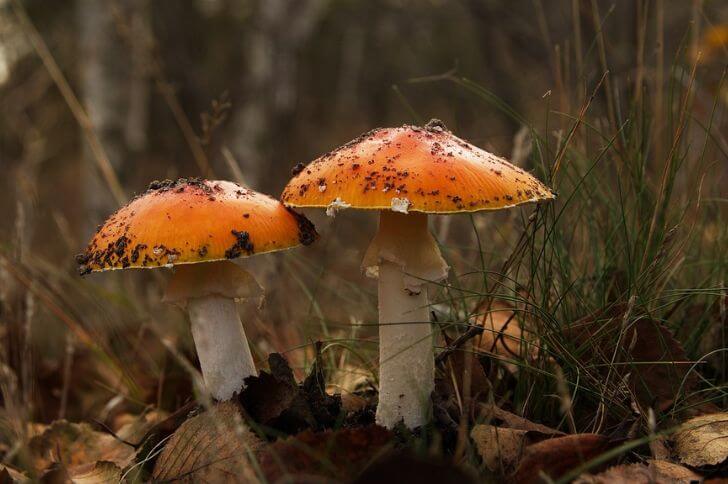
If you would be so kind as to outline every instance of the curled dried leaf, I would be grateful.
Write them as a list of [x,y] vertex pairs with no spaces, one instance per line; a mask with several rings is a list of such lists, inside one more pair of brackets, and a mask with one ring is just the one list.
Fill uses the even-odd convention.
[[238,405],[232,402],[223,402],[206,412],[189,419],[181,425],[166,444],[154,467],[153,476],[154,480],[179,480],[185,482],[241,482],[256,482],[257,478],[252,461],[256,453],[263,444],[242,420]]
[[374,425],[364,427],[348,428],[332,431],[315,432],[308,430],[286,439],[275,442],[263,451],[260,458],[260,466],[267,482],[283,482],[282,479],[291,478],[295,481],[295,476],[302,476],[343,480],[347,480],[361,472],[368,463],[388,446],[394,437],[388,429]]
[[73,472],[76,467],[99,461],[107,461],[124,468],[134,458],[134,448],[122,442],[111,435],[93,430],[90,425],[83,423],[73,423],[63,420],[58,420],[51,425],[41,434],[32,438],[29,444],[33,461],[33,468],[39,473],[49,468],[53,463],[62,463],[69,473]]
[[119,466],[112,462],[104,461],[101,461],[80,466],[68,472],[69,479],[75,484],[104,484],[121,482],[122,470]]
[[538,349],[531,344],[531,334],[525,326],[526,321],[519,317],[513,306],[503,301],[483,301],[476,310],[476,314],[471,320],[471,324],[482,326],[484,330],[481,336],[475,338],[476,345],[480,351],[500,357],[499,362],[511,373],[517,373],[518,366],[505,360],[521,360],[535,357]]
[[274,353],[268,356],[270,372],[263,371],[257,376],[247,378],[245,387],[239,397],[240,402],[247,413],[256,423],[291,434],[297,433],[307,428],[327,428],[334,424],[341,410],[341,400],[337,395],[331,396],[326,393],[325,376],[319,355],[308,376],[299,387],[287,362],[280,354]]
[[500,408],[495,405],[489,404],[481,404],[479,417],[481,421],[486,421],[492,424],[513,429],[526,431],[543,437],[558,436],[565,435],[562,432],[544,425],[536,423]]
[[520,459],[526,447],[542,440],[563,435],[560,431],[535,423],[511,413],[491,404],[480,404],[479,420],[489,424],[476,425],[471,432],[471,436],[485,465],[489,470],[502,474],[508,474],[515,470]]
[[475,444],[484,464],[489,470],[503,475],[508,474],[515,469],[524,449],[528,444],[527,431],[507,428],[501,428],[489,425],[477,425],[471,431],[470,435]]
[[[626,304],[619,304],[590,315],[572,324],[565,332],[577,346],[577,355],[583,362],[616,374],[610,381],[622,386],[625,393],[629,392],[642,408],[650,407],[659,412],[668,410],[678,398],[689,393],[698,383],[694,373],[688,373],[691,365],[682,346],[662,323],[639,315]],[[617,365],[613,363],[627,363]]]
[[432,457],[424,458],[405,453],[398,452],[378,460],[370,466],[355,480],[353,484],[377,484],[390,482],[399,483],[408,483],[412,482],[422,484],[426,483],[449,484],[473,484],[477,481],[473,473],[441,458]]
[[673,446],[679,462],[694,467],[703,467],[720,465],[728,460],[728,412],[700,416],[691,419],[684,423],[681,427],[672,437]]
[[520,483],[533,483],[542,482],[540,477],[542,473],[552,479],[560,477],[576,467],[607,451],[611,446],[607,437],[595,434],[572,434],[564,436],[548,439],[529,446],[523,451],[523,456],[513,477],[514,481]]
[[614,466],[601,473],[595,475],[587,474],[580,476],[574,484],[651,484],[655,483],[670,484],[677,484],[700,481],[701,477],[686,467],[663,460],[652,460],[646,464],[629,464]]

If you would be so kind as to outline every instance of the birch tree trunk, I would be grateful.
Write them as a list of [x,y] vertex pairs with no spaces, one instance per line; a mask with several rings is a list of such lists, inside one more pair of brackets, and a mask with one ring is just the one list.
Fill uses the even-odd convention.
[[[117,22],[131,8],[132,2],[128,0],[113,2],[93,0],[76,0],[76,14],[79,38],[79,92],[81,100],[111,164],[117,175],[121,175],[123,163],[127,150],[125,137],[127,117],[129,110],[130,49],[119,33]],[[84,212],[86,216],[85,234],[90,235],[95,225],[105,218],[112,211],[117,208],[97,168],[95,159],[89,148],[84,148],[82,164]]]
[[253,16],[245,43],[245,61],[246,67],[243,82],[247,96],[243,103],[233,115],[232,125],[232,150],[243,171],[246,183],[259,189],[266,189],[272,179],[266,175],[270,161],[268,156],[276,145],[272,143],[273,134],[293,113],[297,97],[296,84],[299,61],[298,56],[302,46],[309,40],[322,15],[327,0],[260,0],[255,3]]
[[[280,137],[288,131],[297,101],[297,82],[301,48],[309,41],[324,12],[328,0],[257,0],[246,40],[244,82],[246,97],[232,116],[230,139],[234,157],[239,164],[246,184],[264,192],[272,192],[278,188],[272,185],[280,179],[280,170],[288,170],[288,160],[282,159]],[[273,258],[253,258],[249,264],[263,287],[285,289],[271,281],[282,271],[282,257]],[[268,309],[275,320],[283,320],[288,306],[283,295],[269,292],[267,296]],[[271,163],[284,162],[282,166],[271,169]]]

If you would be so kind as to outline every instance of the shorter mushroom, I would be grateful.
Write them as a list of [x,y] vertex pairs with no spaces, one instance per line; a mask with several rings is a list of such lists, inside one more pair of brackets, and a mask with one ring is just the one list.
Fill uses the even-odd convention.
[[228,260],[311,244],[317,237],[314,225],[304,217],[286,208],[277,200],[230,182],[193,179],[181,179],[177,181],[153,182],[147,191],[113,214],[99,229],[84,252],[77,257],[80,274],[118,269],[174,267],[175,271],[168,285],[164,298],[165,302],[176,303],[187,309],[203,376],[208,391],[216,400],[228,400],[243,388],[245,378],[257,374],[249,345],[234,300],[262,296],[263,290],[250,273]]

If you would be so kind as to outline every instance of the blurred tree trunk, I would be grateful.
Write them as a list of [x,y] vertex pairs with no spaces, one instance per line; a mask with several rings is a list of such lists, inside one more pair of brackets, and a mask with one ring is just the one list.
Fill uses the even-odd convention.
[[131,56],[131,64],[129,84],[129,99],[125,130],[125,138],[129,149],[135,153],[140,153],[147,149],[148,141],[148,129],[149,107],[151,87],[149,73],[151,62],[150,46],[152,41],[151,23],[149,5],[149,0],[129,0],[131,6],[128,19],[128,29],[130,36],[127,40]]
[[[129,18],[128,11],[133,9],[136,2],[129,0],[115,2],[92,0],[76,0],[79,41],[80,97],[88,113],[95,130],[115,172],[123,181],[123,163],[128,151],[126,136],[128,117],[130,111],[131,49],[120,35],[117,23],[121,18]],[[94,225],[105,219],[116,206],[97,168],[96,159],[87,147],[83,154],[83,194],[86,217],[86,235],[91,233]]]
[[[327,0],[258,0],[255,5],[251,26],[246,41],[245,60],[246,64],[244,84],[247,98],[233,115],[232,124],[231,147],[242,170],[245,183],[257,190],[269,193],[277,193],[281,187],[273,187],[274,182],[280,181],[280,170],[287,170],[289,161],[280,159],[283,145],[279,140],[288,133],[296,105],[300,48],[308,42],[323,13]],[[282,271],[282,257],[268,258],[255,258],[248,263],[253,267],[263,287],[278,288],[278,293],[267,293],[269,317],[276,321],[285,320],[288,309],[284,293],[289,289],[273,281]],[[282,161],[282,166],[271,165]]]
[[233,131],[231,148],[242,168],[246,183],[258,189],[266,190],[275,178],[270,176],[270,156],[278,145],[274,140],[283,133],[282,128],[291,121],[297,99],[298,55],[302,47],[310,38],[322,15],[327,0],[258,0],[255,5],[251,26],[246,39],[245,61],[246,65],[244,83],[247,97],[235,113],[231,124]]

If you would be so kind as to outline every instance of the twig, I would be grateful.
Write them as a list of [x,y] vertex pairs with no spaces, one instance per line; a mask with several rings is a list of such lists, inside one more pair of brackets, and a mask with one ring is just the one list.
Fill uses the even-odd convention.
[[435,361],[437,365],[441,365],[449,355],[465,344],[469,340],[483,333],[485,329],[481,326],[470,326],[469,329],[459,336],[446,348],[436,357]]

